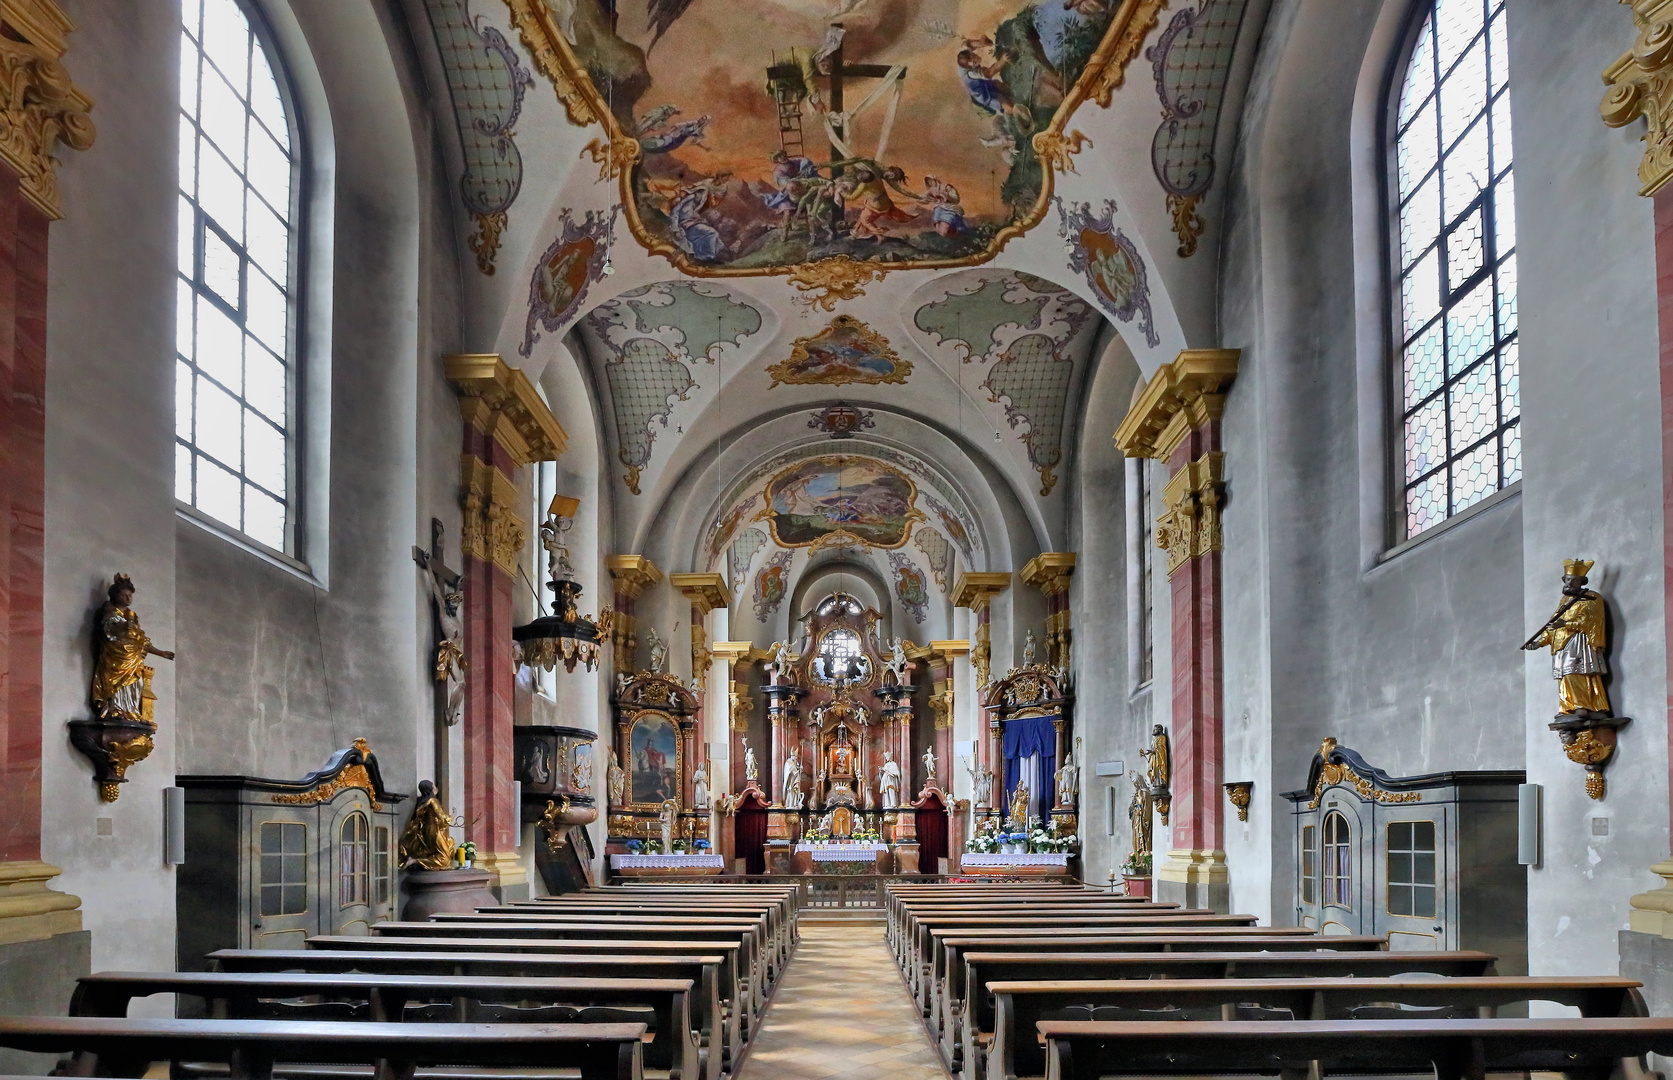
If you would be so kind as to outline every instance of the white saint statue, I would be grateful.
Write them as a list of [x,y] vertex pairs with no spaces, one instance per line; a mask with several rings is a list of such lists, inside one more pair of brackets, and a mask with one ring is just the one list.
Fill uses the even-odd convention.
[[926,784],[934,784],[936,780],[936,771],[937,759],[932,746],[925,750],[922,760],[926,771]]
[[878,784],[882,809],[892,809],[898,807],[900,802],[901,772],[899,764],[895,762],[890,751],[885,750],[883,754],[884,761],[879,771]]
[[609,806],[614,807],[620,807],[624,805],[625,783],[625,774],[619,763],[616,751],[612,749],[610,753],[607,777],[609,798]]
[[890,659],[884,665],[885,670],[893,674],[898,685],[905,685],[907,681],[907,673],[911,663],[907,658],[904,650],[903,639],[896,637],[892,642]]
[[654,628],[647,633],[647,642],[650,654],[650,665],[649,670],[653,673],[661,674],[667,672],[668,654],[668,647]]
[[746,782],[755,784],[758,780],[758,765],[754,749],[748,745],[747,738],[741,738],[740,741],[744,747],[744,758]]
[[991,805],[993,784],[993,774],[991,770],[985,769],[976,769],[974,759],[966,758],[966,767],[972,781],[973,805],[983,807]]
[[[1066,808],[1072,808],[1076,806],[1078,798],[1079,776],[1079,768],[1075,758],[1075,750],[1067,750],[1061,767],[1056,771],[1055,778],[1059,805]],[[1076,738],[1076,749],[1080,747],[1083,740]]]
[[769,654],[765,667],[770,685],[778,685],[780,681],[787,673],[794,659],[791,654],[789,642],[777,641],[768,649]]
[[1026,634],[1023,655],[1023,666],[1027,667],[1035,665],[1037,650],[1036,638],[1031,628]]
[[710,807],[709,778],[705,761],[700,760],[693,774],[694,792],[694,809],[707,811]]
[[672,842],[673,826],[676,805],[673,800],[665,800],[661,806],[658,818],[660,829],[661,846],[663,854],[673,854]]
[[803,788],[803,767],[800,752],[793,750],[785,762],[782,789],[782,801],[785,808],[795,810],[802,809],[805,799]]

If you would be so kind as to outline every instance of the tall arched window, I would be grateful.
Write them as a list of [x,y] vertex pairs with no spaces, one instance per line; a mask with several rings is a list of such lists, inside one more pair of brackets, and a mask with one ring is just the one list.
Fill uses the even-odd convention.
[[238,0],[183,0],[180,101],[176,425],[176,499],[265,547],[290,555],[296,547],[295,446],[296,379],[295,242],[298,221],[296,131],[279,78],[279,65]]
[[1400,431],[1397,439],[1403,499],[1403,538],[1413,536],[1521,479],[1514,200],[1504,0],[1430,0],[1391,102],[1390,172],[1396,197],[1392,226],[1398,290],[1395,313]]

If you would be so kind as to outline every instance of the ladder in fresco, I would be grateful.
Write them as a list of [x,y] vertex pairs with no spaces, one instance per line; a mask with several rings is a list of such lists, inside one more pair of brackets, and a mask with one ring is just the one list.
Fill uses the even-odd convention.
[[800,71],[793,64],[785,65],[777,64],[775,55],[775,62],[769,69],[769,78],[775,102],[781,148],[787,156],[802,156],[805,145],[802,126],[801,107],[806,93],[801,85]]

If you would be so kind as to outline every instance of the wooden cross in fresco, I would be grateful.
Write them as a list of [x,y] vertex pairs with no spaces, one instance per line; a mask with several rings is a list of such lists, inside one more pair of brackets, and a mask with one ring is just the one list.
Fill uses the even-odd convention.
[[[846,80],[853,78],[885,78],[891,69],[889,64],[845,64],[843,46],[840,42],[828,58],[828,72],[815,72],[827,79],[828,89],[826,100],[829,111],[839,114],[843,111]],[[802,79],[800,70],[795,63],[775,63],[768,68],[769,85],[781,82],[798,82]],[[846,140],[846,132],[842,123],[832,123],[836,134]],[[831,147],[831,161],[839,161],[845,156],[835,147]],[[831,24],[839,29],[842,24]]]

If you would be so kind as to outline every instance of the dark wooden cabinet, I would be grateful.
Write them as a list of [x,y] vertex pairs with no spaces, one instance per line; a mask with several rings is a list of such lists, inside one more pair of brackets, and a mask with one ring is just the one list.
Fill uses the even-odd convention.
[[310,935],[367,933],[375,920],[394,918],[400,902],[396,885],[401,803],[409,797],[385,790],[373,755],[361,740],[334,755],[324,768],[296,781],[240,776],[178,776],[176,783],[185,789],[185,861],[177,874],[178,963],[182,971],[202,969],[205,954],[220,948],[300,948]]

